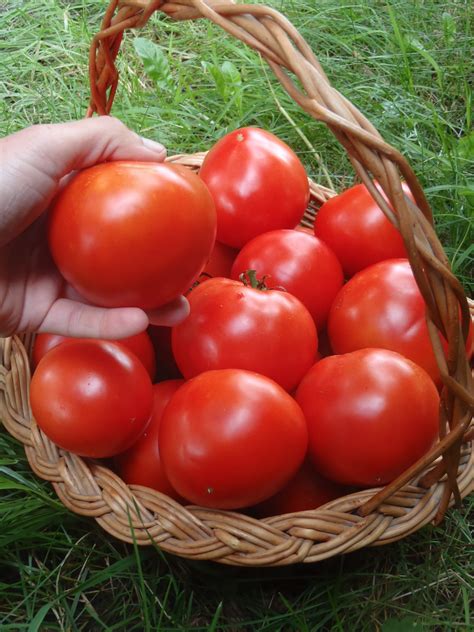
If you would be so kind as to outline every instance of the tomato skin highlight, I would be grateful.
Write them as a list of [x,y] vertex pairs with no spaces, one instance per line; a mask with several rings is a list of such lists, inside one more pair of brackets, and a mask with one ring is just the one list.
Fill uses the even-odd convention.
[[78,173],[59,195],[52,207],[49,224],[49,245],[54,260],[63,277],[83,296],[93,304],[109,307],[135,306],[145,309],[157,308],[186,292],[205,266],[213,247],[216,231],[216,216],[213,200],[205,185],[198,176],[186,168],[168,164],[118,161],[99,164]]
[[167,476],[174,488],[186,499],[201,506],[226,509],[235,509],[255,504],[271,496],[291,478],[304,460],[307,447],[307,429],[305,420],[300,408],[294,399],[273,381],[258,374],[235,369],[205,372],[184,384],[173,396],[167,406],[161,422],[159,438],[161,459]]
[[232,267],[232,278],[238,279],[241,273],[251,269],[255,269],[258,277],[267,277],[266,282],[269,287],[280,286],[299,299],[305,306],[312,316],[319,332],[325,325],[332,302],[343,284],[343,274],[341,266],[335,255],[326,244],[314,236],[295,230],[277,230],[260,235],[246,244],[237,256]]
[[[420,366],[428,373],[439,387],[442,383],[435,356],[432,348],[425,317],[426,305],[417,285],[409,263],[406,259],[382,261],[359,272],[342,288],[336,297],[331,308],[328,321],[328,332],[332,349],[337,354],[346,353],[368,347],[384,348],[400,353]],[[442,346],[447,350],[447,341],[441,337]]]
[[172,396],[185,381],[180,379],[164,381],[153,386],[154,401],[152,414],[149,424],[139,439],[134,443],[130,449],[116,457],[114,461],[120,476],[128,484],[133,484],[145,486],[156,490],[177,500],[182,500],[168,480],[163,470],[159,449],[159,428],[164,411]]
[[[149,374],[151,379],[154,379],[156,372],[156,362],[155,353],[151,339],[145,331],[130,337],[111,341],[125,346],[137,356],[144,366]],[[36,335],[32,355],[33,366],[35,369],[40,360],[52,349],[62,343],[82,339],[52,334],[41,333]]]
[[292,228],[299,222],[305,211],[309,200],[309,185],[306,171],[296,154],[282,141],[272,134],[262,129],[248,127],[235,130],[221,139],[210,149],[203,162],[199,174],[208,187],[215,201],[217,214],[217,240],[234,248],[240,248],[251,239],[262,233],[279,228]]
[[316,468],[326,477],[340,484],[360,486],[379,486],[390,482],[426,453],[436,441],[438,433],[439,394],[433,382],[425,371],[399,354],[381,349],[364,349],[347,354],[325,358],[314,365],[299,385],[296,396],[307,420],[309,432],[309,454]]
[[256,372],[271,378],[290,392],[299,382],[314,361],[317,349],[317,331],[310,314],[298,299],[285,292],[255,289],[235,280],[215,278],[195,288],[188,297],[190,302],[191,312],[185,321],[172,329],[172,346],[176,362],[186,380],[208,370],[238,368]]
[[348,493],[346,488],[326,479],[315,470],[310,460],[306,460],[291,480],[276,494],[254,507],[254,514],[260,518],[310,510],[314,509]]
[[[333,251],[341,263],[347,277],[351,277],[359,271],[382,260],[408,257],[401,235],[385,216],[383,212],[370,194],[365,185],[359,183],[325,202],[320,208],[316,216],[314,227],[314,234],[326,243]],[[413,200],[412,195],[406,183],[402,183],[402,187],[406,195]],[[380,186],[376,183],[378,190],[386,197]]]
[[138,438],[145,429],[149,421],[153,402],[153,390],[149,375],[137,357],[125,347],[108,341],[87,339],[66,342],[57,346],[44,356],[32,377],[30,388],[31,409],[38,425],[53,442],[63,448],[82,456],[100,458],[113,456],[129,448]]

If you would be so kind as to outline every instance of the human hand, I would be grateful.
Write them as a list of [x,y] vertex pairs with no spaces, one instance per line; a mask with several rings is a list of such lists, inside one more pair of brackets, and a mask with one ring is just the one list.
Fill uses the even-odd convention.
[[56,333],[68,336],[114,338],[128,337],[144,330],[149,323],[172,326],[182,320],[188,315],[189,307],[186,298],[180,297],[168,305],[147,313],[137,307],[107,309],[89,305],[70,288],[65,283],[55,266],[49,253],[46,235],[46,218],[49,205],[72,172],[106,161],[118,160],[163,161],[167,152],[161,145],[137,135],[116,119],[109,117],[99,117],[61,124],[32,126],[0,140],[0,337],[28,331]]

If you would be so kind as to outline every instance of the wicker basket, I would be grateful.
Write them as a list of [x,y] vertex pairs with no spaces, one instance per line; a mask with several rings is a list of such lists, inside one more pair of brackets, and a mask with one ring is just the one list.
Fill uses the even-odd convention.
[[[317,59],[294,27],[279,13],[263,6],[237,5],[227,0],[121,0],[110,2],[100,32],[93,40],[90,59],[91,101],[89,113],[109,114],[119,78],[114,64],[125,29],[143,26],[157,9],[178,20],[206,17],[259,52],[290,95],[315,119],[325,122],[346,150],[359,178],[365,183],[391,222],[401,231],[414,273],[427,306],[427,321],[444,384],[440,420],[440,441],[428,454],[395,481],[381,490],[365,490],[333,501],[316,510],[258,520],[233,512],[182,506],[157,491],[138,486],[128,486],[103,465],[68,453],[54,445],[38,428],[31,416],[29,398],[31,335],[0,340],[0,413],[6,429],[23,443],[31,468],[40,477],[50,481],[62,502],[73,512],[93,517],[109,533],[125,541],[146,545],[154,543],[164,550],[187,558],[214,560],[228,565],[265,566],[317,561],[366,546],[375,546],[402,539],[431,521],[439,522],[450,504],[458,502],[474,489],[474,458],[471,423],[473,402],[472,380],[464,345],[469,319],[469,309],[461,285],[450,270],[449,263],[434,232],[430,210],[422,190],[406,160],[387,143],[355,107],[331,87]],[[317,206],[334,193],[311,182],[311,201],[303,223],[312,223]],[[168,159],[197,170],[205,154],[173,157]],[[417,203],[413,205],[401,194],[400,175],[405,178]],[[370,182],[375,176],[395,209],[394,213]],[[439,330],[449,341],[449,358],[444,357],[439,343]],[[292,81],[291,74],[296,76],[303,91]]]

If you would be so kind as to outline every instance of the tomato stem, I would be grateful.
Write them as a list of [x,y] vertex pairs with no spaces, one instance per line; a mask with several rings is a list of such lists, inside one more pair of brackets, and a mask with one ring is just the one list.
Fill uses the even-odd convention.
[[269,275],[264,275],[259,281],[256,270],[251,269],[244,272],[239,275],[239,279],[245,286],[254,288],[262,291],[275,290],[286,292],[287,290],[283,286],[279,286],[269,287],[267,284],[267,280],[269,277]]

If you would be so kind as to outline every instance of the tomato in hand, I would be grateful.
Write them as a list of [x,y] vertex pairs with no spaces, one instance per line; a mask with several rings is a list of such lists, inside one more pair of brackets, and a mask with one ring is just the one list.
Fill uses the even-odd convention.
[[296,386],[314,361],[317,348],[317,332],[310,314],[298,299],[286,292],[256,289],[245,285],[241,282],[222,278],[214,278],[195,288],[189,295],[190,314],[185,321],[172,329],[172,347],[177,364],[184,377],[188,379],[206,371],[215,369],[238,368],[257,372],[274,380],[288,391]]
[[182,385],[168,403],[161,422],[159,436],[160,454],[166,475],[176,491],[191,502],[207,507],[235,509],[255,504],[276,493],[295,473],[304,459],[307,447],[307,431],[305,419],[296,401],[273,381],[261,375],[236,369],[205,372]]
[[257,505],[254,509],[255,515],[261,518],[315,509],[320,506],[347,493],[347,489],[323,477],[317,472],[308,458],[294,476],[277,494]]
[[153,410],[149,424],[139,439],[125,452],[115,457],[115,465],[120,476],[128,484],[135,484],[150,487],[177,500],[181,499],[169,482],[163,470],[159,449],[159,429],[164,410],[173,395],[184,382],[184,380],[167,380],[153,386],[154,397]]
[[[136,355],[145,367],[153,381],[156,371],[156,364],[155,353],[151,339],[146,332],[142,332],[133,336],[114,341],[112,341],[125,346]],[[68,341],[78,340],[77,338],[67,337],[55,334],[50,334],[42,333],[36,335],[32,355],[33,367],[35,368],[44,355],[52,349],[62,343]]]
[[94,304],[109,307],[135,306],[145,309],[157,308],[186,292],[205,266],[214,244],[216,227],[216,215],[212,197],[200,178],[186,168],[169,164],[116,161],[99,164],[77,174],[60,194],[52,208],[49,227],[49,242],[51,253],[60,272],[76,291]]
[[296,230],[276,230],[258,236],[246,244],[237,256],[232,268],[232,278],[238,279],[241,273],[252,269],[256,271],[258,277],[265,277],[265,282],[269,287],[280,286],[299,299],[308,310],[314,319],[318,332],[324,327],[332,303],[343,282],[343,274],[341,266],[335,255],[325,243],[315,237]]
[[[315,219],[314,230],[315,235],[328,244],[340,261],[347,277],[353,276],[356,272],[380,261],[395,258],[406,258],[407,254],[401,235],[386,217],[367,189],[365,185],[359,184],[346,190],[325,202],[319,209]],[[407,185],[403,182],[402,187],[406,195],[413,200],[411,193]],[[375,185],[386,200],[386,197],[380,185]]]
[[235,130],[218,141],[211,149],[204,160],[199,174],[208,187],[215,201],[217,214],[217,240],[234,248],[239,248],[253,238],[262,233],[281,228],[293,228],[299,221],[305,212],[309,199],[309,186],[305,169],[296,154],[282,141],[272,134],[262,129],[249,127]]
[[149,375],[137,357],[124,346],[108,341],[87,339],[66,342],[57,346],[46,354],[39,363],[31,381],[30,394],[31,409],[38,425],[55,444],[78,455],[97,458],[113,456],[129,448],[139,438],[149,422],[153,401],[153,390]]
[[[407,259],[382,261],[359,272],[340,290],[331,308],[328,323],[328,331],[332,349],[337,355],[368,347],[384,348],[400,353],[422,367],[439,386],[442,382],[432,347],[425,318],[425,304]],[[447,350],[447,343],[442,341]]]
[[303,379],[297,390],[296,399],[305,414],[309,431],[309,453],[317,469],[328,478],[342,484],[361,486],[379,486],[390,482],[425,454],[435,442],[438,435],[438,419],[439,395],[433,382],[425,371],[399,354],[381,349],[364,349],[347,354],[328,357],[315,364]]

